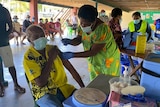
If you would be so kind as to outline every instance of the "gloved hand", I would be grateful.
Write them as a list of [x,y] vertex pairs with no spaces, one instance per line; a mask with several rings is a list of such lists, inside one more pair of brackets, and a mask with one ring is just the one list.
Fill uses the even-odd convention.
[[70,52],[62,52],[60,56],[63,60],[66,60],[74,57],[74,53]]
[[71,39],[64,38],[63,40],[62,38],[62,43],[65,45],[67,45],[71,43]]

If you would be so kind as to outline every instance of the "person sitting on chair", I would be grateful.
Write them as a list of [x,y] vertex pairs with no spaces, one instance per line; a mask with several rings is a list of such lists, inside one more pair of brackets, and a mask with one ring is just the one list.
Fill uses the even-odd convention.
[[47,40],[45,37],[45,33],[43,29],[39,26],[35,25],[31,25],[27,30],[27,38],[31,45],[24,55],[24,58],[23,63],[26,75],[29,81],[31,82],[33,95],[35,98],[36,103],[41,107],[63,107],[62,102],[67,98],[72,95],[72,94],[75,90],[74,86],[70,84],[68,84],[67,77],[63,66],[65,66],[71,74],[76,81],[77,81],[80,86],[80,87],[84,87],[84,83],[82,82],[81,78],[77,72],[68,60],[65,60],[61,59],[60,55],[61,53],[57,46],[49,45],[47,45]]

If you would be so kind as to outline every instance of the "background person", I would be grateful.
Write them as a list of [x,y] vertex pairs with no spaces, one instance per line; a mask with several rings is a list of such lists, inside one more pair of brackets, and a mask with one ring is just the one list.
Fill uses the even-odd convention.
[[134,12],[132,15],[133,21],[130,22],[128,26],[128,31],[132,33],[131,35],[135,32],[137,32],[143,34],[147,34],[148,35],[147,40],[148,42],[150,38],[151,40],[151,29],[149,23],[146,21],[141,19],[141,15],[140,12]]
[[35,24],[35,17],[33,15],[31,22],[33,24]]
[[76,35],[78,24],[78,20],[76,12],[75,11],[71,17],[71,21],[74,32],[75,36]]
[[58,34],[59,32],[59,36],[62,38],[60,39],[64,38],[62,36],[63,32],[62,27],[60,22],[60,18],[59,17],[55,23],[54,22],[55,28],[55,29],[57,32]]
[[99,19],[97,18],[98,14],[96,8],[90,5],[84,5],[79,9],[78,16],[80,21],[80,25],[78,35],[76,38],[72,39],[62,39],[63,44],[66,45],[70,44],[75,46],[81,44],[79,43],[83,43],[84,51],[82,52],[73,52],[75,53],[69,52],[64,52],[62,55],[63,57],[67,59],[75,57],[76,58],[87,58],[88,60],[88,64],[90,76],[90,79],[93,80],[97,75],[102,74],[117,76],[121,75],[120,74],[120,52],[116,44],[111,31],[109,27],[103,22]]
[[[10,73],[13,80],[14,85],[14,89],[20,93],[25,93],[25,88],[21,87],[18,83],[16,74],[16,70],[14,66],[13,58],[11,48],[9,42],[9,34],[11,33],[13,26],[12,27],[12,22],[9,11],[4,7],[3,8],[2,4],[0,4],[0,14],[1,12],[0,25],[1,25],[0,28],[1,29],[0,32],[1,35],[0,36],[1,37],[0,42],[0,55],[4,63],[4,66],[7,67],[8,67]],[[5,90],[3,86],[1,80],[0,83],[0,97],[3,97],[4,95]]]
[[99,14],[99,19],[106,23],[107,24],[108,24],[109,18],[106,14],[105,10],[101,10],[101,12]]
[[113,34],[115,40],[119,48],[121,48],[123,44],[122,41],[122,32],[120,22],[121,24],[122,18],[122,10],[119,8],[114,8],[111,13],[112,18],[108,23],[109,26]]
[[21,40],[21,36],[23,39],[23,36],[26,36],[25,33],[22,32],[21,26],[19,22],[18,21],[18,17],[15,15],[13,18],[13,23],[12,21],[13,28],[12,33],[9,35],[15,37],[16,39],[16,43],[18,47],[19,43],[18,39],[20,36],[20,44],[24,45],[26,43],[23,43],[23,41],[24,39]]
[[[23,22],[22,30],[25,34],[27,28],[32,24],[30,20],[30,15],[27,15],[25,20]],[[25,46],[25,42],[24,44],[23,42],[26,37],[27,36],[24,36],[21,41],[22,41],[22,42]]]
[[51,18],[49,24],[49,29],[50,27],[49,33],[50,31],[50,36],[51,40],[54,40],[54,37],[57,33],[59,31],[55,29],[55,23],[53,22],[53,18]]
[[72,36],[72,32],[73,28],[72,30],[72,24],[71,24],[69,19],[66,19],[65,24],[65,25],[67,29],[67,36],[70,35],[68,36]]
[[77,72],[68,60],[62,60],[59,56],[60,52],[57,46],[49,45],[47,45],[47,39],[45,38],[45,34],[42,28],[38,26],[34,25],[31,25],[27,30],[27,38],[31,44],[31,45],[24,55],[24,59],[23,63],[25,71],[26,74],[29,81],[31,82],[33,95],[35,98],[37,104],[41,107],[63,107],[62,102],[67,98],[72,95],[75,89],[75,87],[70,84],[67,83],[67,77],[63,66],[65,66],[80,86],[80,87],[84,87],[84,85],[81,79],[81,78]]

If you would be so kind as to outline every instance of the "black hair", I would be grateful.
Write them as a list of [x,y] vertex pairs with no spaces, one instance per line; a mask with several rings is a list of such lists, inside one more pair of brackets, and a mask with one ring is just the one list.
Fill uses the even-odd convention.
[[80,8],[78,12],[78,17],[81,18],[82,18],[89,21],[90,22],[94,22],[96,19],[98,15],[97,9],[93,6],[91,5],[84,5],[81,7]]
[[137,16],[141,17],[141,16],[140,12],[135,12],[132,14],[132,18],[133,16]]
[[119,8],[114,8],[111,13],[112,18],[113,17],[122,16],[122,10]]

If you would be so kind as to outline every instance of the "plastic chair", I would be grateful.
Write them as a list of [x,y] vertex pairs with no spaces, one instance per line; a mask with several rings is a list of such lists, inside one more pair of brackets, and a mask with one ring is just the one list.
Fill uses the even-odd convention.
[[[26,79],[30,90],[32,93],[31,87],[31,85],[26,75],[25,73],[25,75]],[[34,100],[34,105],[35,103],[34,107],[40,107],[39,104],[38,106],[35,100],[35,96],[34,98],[33,94],[31,93]]]

